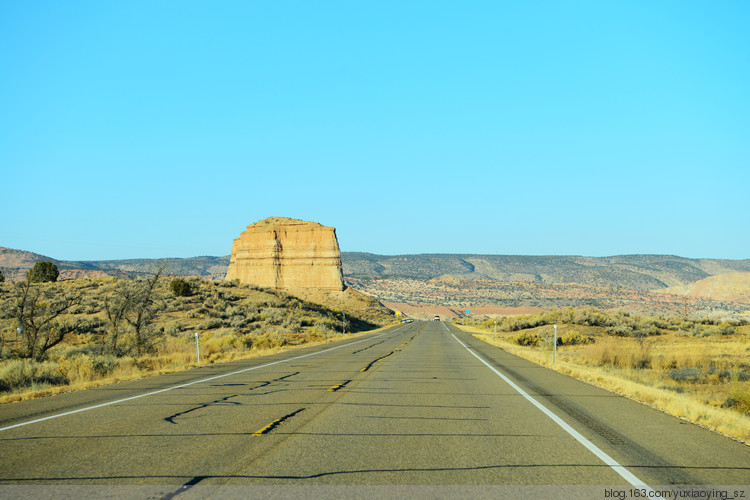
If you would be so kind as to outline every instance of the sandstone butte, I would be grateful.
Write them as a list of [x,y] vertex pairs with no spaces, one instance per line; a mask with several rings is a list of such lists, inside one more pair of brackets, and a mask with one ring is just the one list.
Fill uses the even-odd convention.
[[334,291],[344,290],[341,256],[335,229],[317,223],[282,217],[271,217],[250,225],[234,240],[226,280],[238,279],[241,283],[284,290],[297,289],[314,289]]

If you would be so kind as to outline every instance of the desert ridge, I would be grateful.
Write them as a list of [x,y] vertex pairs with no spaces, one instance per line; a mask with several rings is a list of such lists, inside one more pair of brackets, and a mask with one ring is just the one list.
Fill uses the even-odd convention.
[[233,243],[226,279],[237,280],[241,283],[282,290],[299,289],[314,289],[336,291],[344,290],[341,255],[336,235],[335,228],[324,226],[318,223],[282,217],[271,217],[248,226]]

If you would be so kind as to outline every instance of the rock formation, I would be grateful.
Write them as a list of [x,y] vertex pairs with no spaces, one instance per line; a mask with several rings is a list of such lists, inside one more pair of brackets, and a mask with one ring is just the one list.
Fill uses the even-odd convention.
[[251,225],[234,240],[226,280],[238,279],[242,283],[278,289],[310,288],[340,291],[344,289],[340,252],[334,228],[324,226],[318,223],[280,217],[271,217]]

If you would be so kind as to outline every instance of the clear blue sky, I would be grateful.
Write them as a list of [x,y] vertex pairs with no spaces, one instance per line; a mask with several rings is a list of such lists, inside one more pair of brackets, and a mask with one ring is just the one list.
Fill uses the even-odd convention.
[[0,245],[69,260],[228,255],[233,240],[249,224],[275,214],[335,225],[342,250],[390,254],[413,253],[570,254],[596,256],[641,253],[736,259],[750,258],[750,3],[743,1],[590,1],[586,2],[416,1],[94,1],[8,1],[0,3]]

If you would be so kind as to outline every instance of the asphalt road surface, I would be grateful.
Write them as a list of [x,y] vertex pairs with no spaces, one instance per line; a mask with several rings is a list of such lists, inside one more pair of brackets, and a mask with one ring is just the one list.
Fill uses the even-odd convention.
[[617,498],[620,490],[642,492],[665,485],[750,485],[750,447],[637,403],[538,366],[483,343],[443,322],[416,322],[348,340],[268,356],[68,394],[0,406],[0,486],[0,495],[21,496],[25,488],[47,485],[160,485],[159,495],[168,498],[187,492],[194,485],[610,485],[613,493],[600,496]]

